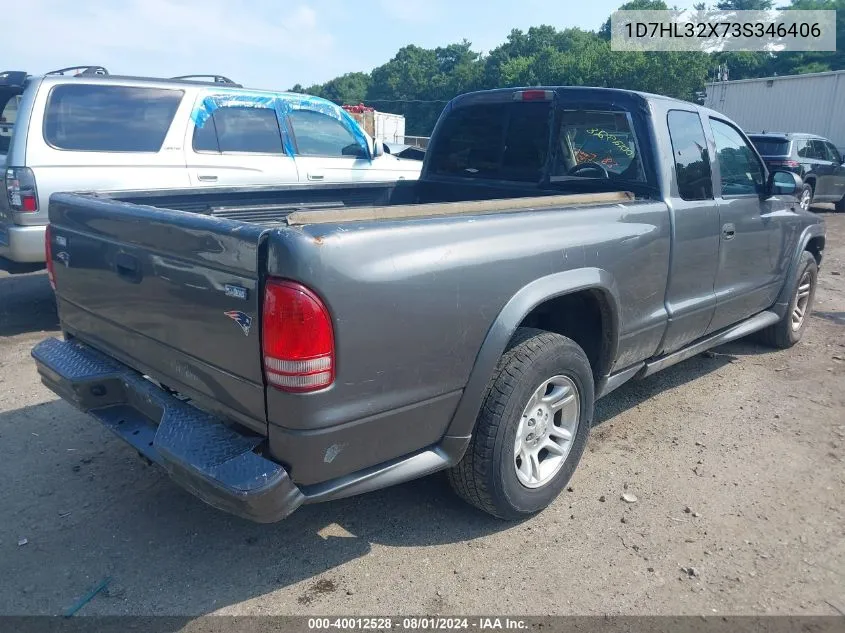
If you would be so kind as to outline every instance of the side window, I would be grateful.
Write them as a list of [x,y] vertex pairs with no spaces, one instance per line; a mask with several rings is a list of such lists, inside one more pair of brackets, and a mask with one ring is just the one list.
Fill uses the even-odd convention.
[[764,170],[759,160],[754,152],[735,128],[728,124],[715,119],[710,120],[715,142],[720,172],[722,196],[757,194],[763,186]]
[[837,149],[833,144],[829,142],[825,142],[825,145],[828,151],[829,160],[834,162],[838,165],[842,163],[841,155]]
[[346,129],[341,122],[327,115],[308,110],[294,110],[288,116],[293,133],[298,154],[305,156],[338,157],[351,158],[367,158],[366,153],[350,131]]
[[699,115],[694,112],[675,110],[669,112],[667,119],[673,151],[679,194],[683,200],[701,200],[713,198],[712,181],[709,156],[703,129]]
[[811,147],[810,153],[812,158],[818,160],[822,160],[826,161],[829,160],[827,155],[827,151],[823,142],[818,140],[810,140],[809,143]]
[[803,158],[811,158],[812,149],[809,141],[805,139],[800,139],[795,141],[796,142],[797,152],[798,157]]
[[284,154],[281,135],[275,110],[266,108],[236,107],[227,107],[216,109],[203,127],[195,127],[192,144],[195,151],[222,153],[229,152],[271,154]]
[[68,83],[58,85],[51,90],[43,119],[43,135],[46,142],[56,149],[66,150],[106,152],[156,152],[160,150],[183,96],[183,91],[156,88]]

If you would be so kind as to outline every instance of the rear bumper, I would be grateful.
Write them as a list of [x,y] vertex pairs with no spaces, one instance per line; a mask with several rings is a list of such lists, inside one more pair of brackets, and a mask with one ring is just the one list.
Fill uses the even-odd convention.
[[[164,468],[176,483],[213,507],[259,523],[280,521],[304,503],[322,502],[364,493],[421,477],[454,465],[463,455],[471,437],[443,436],[437,444],[420,448],[406,455],[316,484],[296,486],[283,466],[256,453],[265,443],[264,437],[235,430],[211,415],[171,395],[129,367],[74,339],[63,341],[51,337],[33,347],[32,354],[43,383],[62,398],[98,420],[147,459]],[[344,440],[344,430],[340,429],[325,441]]]
[[44,225],[28,226],[12,225],[0,225],[0,256],[17,263],[45,263],[45,232],[46,228]]
[[50,338],[37,345],[32,352],[44,384],[64,399],[97,419],[146,458],[164,468],[175,482],[205,502],[219,509],[256,522],[266,523],[282,520],[306,500],[282,466],[259,455],[256,451],[264,438],[239,432],[225,425],[221,421],[167,393],[129,368],[81,343]]

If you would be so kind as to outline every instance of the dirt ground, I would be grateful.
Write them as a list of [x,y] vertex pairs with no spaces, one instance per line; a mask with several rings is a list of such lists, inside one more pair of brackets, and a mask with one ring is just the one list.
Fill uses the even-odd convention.
[[[186,494],[91,419],[62,402],[40,384],[28,353],[35,343],[58,330],[55,308],[44,273],[0,278],[0,556],[0,614],[60,614],[108,575],[112,583],[79,614],[483,614],[845,614],[845,214],[823,212],[828,226],[827,250],[812,320],[801,345],[782,353],[742,341],[696,357],[649,379],[625,386],[599,403],[596,429],[570,488],[546,512],[520,524],[502,523],[474,510],[454,498],[441,475],[352,499],[303,508],[278,525],[255,525],[214,510]],[[631,505],[619,499],[624,491],[639,499]]]

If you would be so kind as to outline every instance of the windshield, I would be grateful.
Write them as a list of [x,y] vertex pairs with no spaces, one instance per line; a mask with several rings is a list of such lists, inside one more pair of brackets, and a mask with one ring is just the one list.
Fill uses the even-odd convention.
[[[638,147],[629,116],[626,112],[571,108],[558,109],[556,117],[551,102],[518,102],[471,105],[459,108],[448,115],[438,133],[438,141],[431,151],[431,168],[434,174],[524,182],[539,182],[549,175],[554,182],[576,179],[620,180],[646,182],[639,158]],[[553,147],[556,151],[550,159],[549,150]]]
[[17,115],[21,91],[18,89],[8,89],[0,88],[0,155],[7,155],[11,142],[13,128]]
[[749,136],[750,140],[762,156],[789,156],[789,141],[785,139],[780,139],[768,137],[759,137]]

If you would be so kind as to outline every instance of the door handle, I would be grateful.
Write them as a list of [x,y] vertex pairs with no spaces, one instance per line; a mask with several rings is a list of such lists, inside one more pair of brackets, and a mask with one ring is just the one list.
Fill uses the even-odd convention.
[[324,179],[324,175],[319,173],[308,173],[307,176],[308,180],[319,181]]
[[730,240],[734,238],[736,232],[734,223],[727,223],[722,226],[722,235],[725,240]]
[[125,253],[118,253],[115,259],[115,268],[118,275],[125,280],[131,283],[139,283],[141,279],[142,275],[140,264],[137,258],[132,255]]
[[218,180],[218,177],[215,175],[211,175],[201,174],[197,176],[199,181],[209,182],[213,182]]

